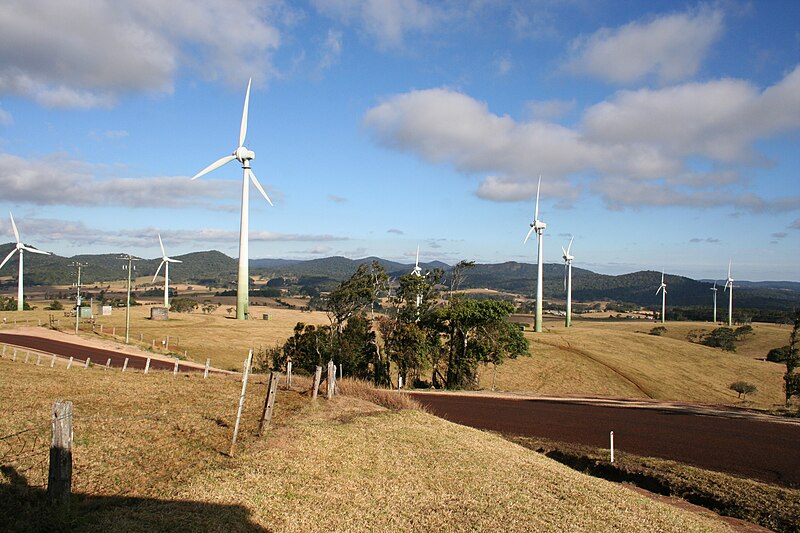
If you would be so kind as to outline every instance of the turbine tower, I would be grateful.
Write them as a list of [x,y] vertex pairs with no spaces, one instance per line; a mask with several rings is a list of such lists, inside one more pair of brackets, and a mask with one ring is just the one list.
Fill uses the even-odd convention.
[[716,281],[715,281],[713,286],[710,290],[714,291],[713,292],[713,322],[716,323],[717,321],[717,288]]
[[153,278],[153,283],[161,270],[162,266],[165,268],[164,294],[164,307],[169,309],[169,294],[168,290],[169,278],[169,263],[181,263],[182,261],[168,257],[165,252],[163,242],[159,233],[158,236],[162,254],[162,260]]
[[24,310],[23,295],[23,261],[24,251],[45,255],[50,255],[50,252],[43,251],[28,246],[21,242],[17,227],[13,218],[13,214],[10,213],[12,227],[16,242],[16,245],[6,257],[0,265],[0,269],[10,260],[14,253],[19,253],[18,289],[17,296],[17,310],[20,311]]
[[571,280],[572,274],[572,265],[574,258],[570,253],[571,245],[573,241],[574,237],[572,237],[566,250],[565,251],[562,245],[563,258],[565,262],[565,270],[564,285],[566,293],[566,312],[565,327],[571,327],[571,296],[572,284]]
[[248,83],[244,104],[237,149],[230,155],[222,157],[195,175],[192,180],[196,179],[234,160],[238,160],[242,164],[243,174],[240,231],[237,290],[237,300],[236,319],[245,320],[249,315],[248,307],[249,303],[249,256],[248,247],[249,237],[248,233],[249,221],[249,184],[252,183],[271,206],[273,204],[252,171],[249,162],[255,158],[255,153],[244,146],[247,129],[249,97],[251,84],[251,79]]
[[661,284],[657,290],[656,295],[660,292],[662,292],[662,304],[661,323],[665,323],[665,299],[667,291],[666,288],[667,287],[664,281],[664,273],[662,270]]
[[536,302],[535,315],[535,332],[542,332],[542,309],[543,287],[543,232],[547,225],[538,219],[539,209],[539,200],[541,180],[541,176],[539,176],[536,199],[534,220],[530,225],[530,229],[524,241],[524,245],[535,230],[537,235],[538,247],[537,276]]
[[734,280],[731,276],[731,262],[729,259],[729,264],[728,273],[724,289],[726,291],[730,288],[729,295],[729,303],[728,322],[728,326],[732,328],[733,322],[732,318],[733,300],[733,284]]
[[[417,248],[415,266],[411,273],[413,275],[418,277],[422,277],[422,270],[419,264],[419,245]],[[422,295],[418,293],[416,296],[416,306],[418,309],[422,302]]]

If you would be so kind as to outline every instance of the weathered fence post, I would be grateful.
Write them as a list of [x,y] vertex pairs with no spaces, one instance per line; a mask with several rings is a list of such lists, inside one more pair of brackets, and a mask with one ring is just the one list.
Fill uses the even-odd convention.
[[179,363],[179,359],[175,357],[175,361],[173,375],[177,375],[178,371]]
[[36,365],[40,367],[41,361],[42,354],[40,352],[37,356],[37,360]]
[[343,365],[341,362],[339,365],[339,377],[340,379],[343,378]]
[[17,350],[18,349],[14,348],[12,357],[12,361],[16,361],[17,355]]
[[210,358],[207,358],[204,371],[204,378],[205,380],[208,376],[210,367]]
[[73,437],[72,422],[73,406],[71,401],[55,401],[52,410],[52,438],[50,450],[47,495],[50,502],[57,505],[64,504],[68,505],[71,491],[72,465],[72,449]]
[[152,348],[154,351],[155,347],[155,339],[153,339],[152,342]]
[[72,356],[70,356],[67,366],[68,371],[71,367],[73,362],[74,357]]
[[130,359],[126,357],[124,361],[124,362],[122,369],[123,374],[126,370],[128,365],[129,360]]
[[398,378],[398,390],[399,392],[402,388],[403,386],[403,379],[401,375],[399,375]]
[[152,359],[148,357],[146,361],[145,369],[144,370],[144,374],[147,374],[149,371],[151,360]]
[[106,367],[105,365],[106,370],[110,368],[111,362],[111,358],[108,358],[107,360]]
[[112,336],[116,336],[115,330],[116,332],[116,328],[114,325],[112,328]]
[[316,400],[321,379],[322,366],[316,366],[314,381],[312,396],[312,400]]
[[30,354],[30,352],[28,351],[26,351],[26,356],[24,360],[24,363],[27,364],[29,360]]
[[104,333],[103,332],[103,324],[100,324],[100,334]]
[[52,354],[50,368],[53,368],[55,365],[56,359],[56,355],[54,354]]
[[289,389],[291,388],[292,374],[292,362],[288,360],[287,364],[286,383],[286,388]]
[[235,449],[235,445],[237,440],[241,417],[249,374],[252,361],[252,350],[250,350],[247,359],[245,360],[243,372],[242,386],[233,435],[229,456],[233,457]]
[[87,357],[85,361],[85,363],[84,368],[87,369],[89,367],[91,359],[89,358],[91,357]]
[[271,371],[269,380],[268,387],[263,410],[259,425],[257,435],[262,436],[264,430],[269,428],[275,400],[278,383],[279,374]]
[[612,430],[610,433],[610,462],[614,464],[614,433]]
[[169,343],[170,339],[169,335],[166,336],[165,347],[168,352],[169,350]]
[[143,333],[140,333],[140,342],[143,342]]
[[327,399],[329,400],[333,397],[334,393],[335,381],[335,365],[331,359],[328,364],[327,373]]
[[2,355],[0,355],[0,357],[5,357],[5,353],[6,351],[7,345],[3,345],[2,350]]

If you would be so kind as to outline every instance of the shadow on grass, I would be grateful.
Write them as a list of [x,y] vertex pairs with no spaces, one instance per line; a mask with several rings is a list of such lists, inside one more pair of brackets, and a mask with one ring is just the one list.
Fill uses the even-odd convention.
[[261,533],[270,531],[252,522],[249,509],[239,505],[228,505],[194,501],[164,500],[149,498],[114,496],[97,496],[73,493],[68,508],[54,508],[48,502],[45,489],[29,486],[27,479],[12,467],[4,466],[0,468],[0,531],[19,532],[118,531],[215,531]]

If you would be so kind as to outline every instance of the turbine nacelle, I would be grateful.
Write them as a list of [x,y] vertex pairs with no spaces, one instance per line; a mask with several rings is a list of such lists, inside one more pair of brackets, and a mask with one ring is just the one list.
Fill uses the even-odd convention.
[[244,164],[249,161],[255,159],[255,153],[243,146],[240,146],[232,155],[239,161]]

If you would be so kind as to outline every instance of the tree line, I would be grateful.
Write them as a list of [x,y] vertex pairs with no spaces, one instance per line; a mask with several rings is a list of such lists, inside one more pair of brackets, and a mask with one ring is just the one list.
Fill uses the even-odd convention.
[[448,288],[441,284],[444,274],[441,269],[426,270],[418,275],[406,273],[393,284],[379,261],[361,264],[353,274],[329,293],[324,306],[331,324],[319,326],[298,322],[291,337],[282,345],[267,351],[275,370],[283,369],[291,359],[293,368],[313,372],[316,366],[324,366],[330,359],[340,364],[345,375],[369,380],[380,386],[391,386],[390,369],[393,365],[397,375],[412,386],[429,386],[457,389],[478,387],[480,366],[503,364],[506,359],[529,355],[527,342],[518,326],[507,321],[515,309],[510,302],[491,300],[476,301],[457,294],[458,286],[465,277],[464,272],[475,263],[467,261],[458,262]]

